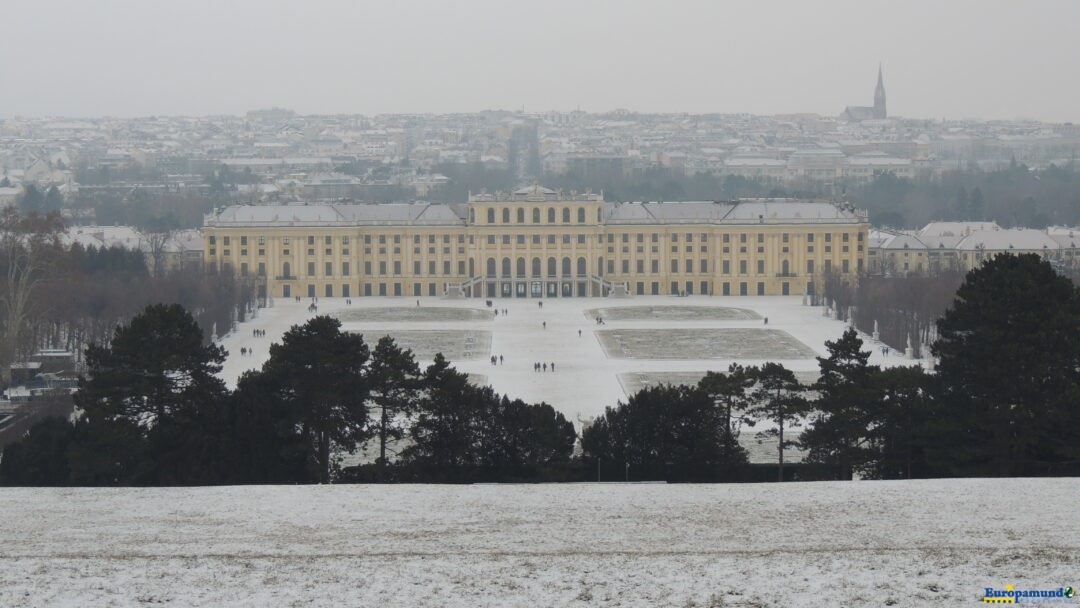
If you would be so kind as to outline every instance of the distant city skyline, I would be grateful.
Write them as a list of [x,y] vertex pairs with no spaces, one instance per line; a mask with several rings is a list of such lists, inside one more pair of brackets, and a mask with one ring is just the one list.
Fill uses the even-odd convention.
[[201,0],[172,4],[111,0],[90,4],[65,0],[43,0],[4,8],[8,27],[0,41],[1,119],[22,116],[103,117],[241,115],[248,110],[277,106],[305,114],[469,113],[487,109],[534,112],[583,110],[594,113],[623,109],[645,113],[839,114],[848,106],[871,106],[879,63],[889,90],[889,116],[931,119],[1034,119],[1049,122],[1080,122],[1080,81],[1067,76],[1080,50],[1072,25],[1080,21],[1080,3],[1051,0],[1021,3],[962,0],[942,4],[922,0],[900,4],[871,1],[724,3],[690,1],[674,4],[600,1],[582,4],[553,0],[540,11],[502,2],[360,4],[321,0],[298,4],[278,0],[219,3]]

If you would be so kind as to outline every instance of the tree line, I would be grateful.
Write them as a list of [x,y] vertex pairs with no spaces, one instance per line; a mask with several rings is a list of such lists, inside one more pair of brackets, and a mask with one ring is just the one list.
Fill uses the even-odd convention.
[[[216,377],[225,355],[219,346],[204,343],[193,317],[177,305],[154,305],[115,332],[109,346],[91,346],[75,400],[82,413],[77,422],[44,421],[6,449],[0,462],[0,482],[21,485],[173,485],[235,483],[306,483],[331,481],[440,482],[586,480],[744,481],[755,478],[739,434],[757,426],[759,437],[776,439],[778,480],[1080,474],[1080,290],[1037,255],[999,255],[968,274],[939,322],[931,352],[938,362],[933,374],[918,366],[878,367],[854,328],[826,344],[827,355],[818,358],[818,380],[806,385],[780,363],[710,372],[697,385],[648,387],[610,408],[577,435],[572,424],[547,404],[527,404],[472,385],[440,355],[425,370],[386,336],[370,350],[361,336],[342,332],[337,320],[320,316],[289,330],[260,370],[246,373],[232,392]],[[338,470],[333,455],[365,449],[376,455],[368,464]],[[793,446],[801,450],[804,462],[792,465],[785,456]]]
[[255,286],[230,274],[204,270],[198,266],[179,266],[166,270],[161,263],[154,273],[148,272],[146,252],[118,247],[85,247],[78,243],[66,245],[61,238],[63,223],[58,214],[21,214],[10,208],[0,214],[0,364],[6,377],[9,365],[43,348],[61,348],[80,355],[89,344],[106,342],[117,324],[128,320],[149,304],[156,302],[175,302],[192,311],[204,332],[204,340],[209,342],[214,331],[224,335],[237,321],[243,321],[255,304]]
[[[583,433],[582,446],[587,457],[621,460],[651,476],[672,478],[673,473],[712,480],[718,467],[740,458],[735,435],[744,423],[767,422],[771,427],[763,434],[777,437],[780,479],[784,479],[783,450],[796,446],[805,451],[805,463],[824,466],[836,478],[906,479],[918,477],[1080,475],[1080,340],[1080,289],[1035,254],[997,256],[967,274],[951,304],[937,322],[930,354],[937,360],[935,374],[916,366],[881,367],[869,364],[870,353],[854,328],[826,344],[828,357],[818,357],[819,380],[802,386],[790,371],[773,362],[758,368],[731,367],[726,373],[711,372],[695,387],[663,387],[645,390],[612,409]],[[795,437],[785,431],[795,423],[803,428]]]
[[[1080,226],[1080,171],[1073,165],[1034,169],[1014,162],[1010,166],[992,172],[969,168],[907,178],[884,171],[868,181],[839,179],[827,181],[804,179],[775,183],[733,175],[721,175],[701,172],[689,175],[681,170],[657,166],[638,171],[611,170],[585,174],[572,171],[541,176],[545,185],[567,191],[602,191],[608,201],[634,201],[725,200],[762,197],[808,197],[843,198],[868,211],[875,226],[903,229],[919,228],[934,220],[991,220],[1005,227],[1045,228],[1050,225]],[[460,202],[469,192],[512,189],[518,182],[508,170],[489,169],[479,165],[445,164],[434,169],[451,178],[451,183],[432,192],[430,198],[437,201]]]
[[[20,442],[7,446],[0,461],[0,480],[9,485],[167,485],[324,483],[334,479],[385,481],[498,481],[558,478],[571,459],[576,436],[573,425],[548,404],[528,404],[473,385],[441,355],[421,371],[412,353],[385,336],[371,350],[360,335],[341,331],[339,320],[321,315],[286,332],[260,370],[246,372],[231,391],[218,376],[226,354],[219,345],[205,343],[193,317],[179,305],[152,305],[130,322],[117,327],[109,345],[87,349],[88,368],[75,394],[77,421],[50,419],[35,425]],[[343,471],[334,456],[366,448],[379,451],[373,463]]]

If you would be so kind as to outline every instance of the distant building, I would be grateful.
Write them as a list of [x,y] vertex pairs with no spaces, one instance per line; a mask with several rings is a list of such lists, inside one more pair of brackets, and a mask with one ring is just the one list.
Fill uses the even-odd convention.
[[945,271],[966,272],[978,267],[984,262],[1002,253],[1034,253],[1056,265],[1075,269],[1080,263],[1080,232],[1067,228],[1056,227],[1044,231],[1024,228],[1004,229],[993,222],[932,222],[917,232],[874,230],[869,233],[869,268],[872,273],[889,274],[934,274]]
[[883,120],[887,118],[886,95],[883,79],[882,67],[879,64],[879,70],[877,82],[874,95],[874,104],[872,107],[862,106],[847,106],[844,111],[840,114],[840,119],[853,122],[858,122],[868,120]]
[[464,204],[401,203],[352,205],[334,204],[231,206],[207,216],[204,221],[205,259],[208,266],[259,279],[259,297],[436,296],[458,292],[467,297],[569,297],[602,296],[621,289],[635,295],[811,295],[830,270],[853,280],[866,269],[868,218],[864,211],[826,201],[787,199],[731,201],[612,203],[593,193],[563,193],[535,185],[512,192],[474,195]]
[[879,175],[886,173],[891,173],[900,178],[910,178],[914,176],[914,164],[911,159],[892,157],[879,153],[868,153],[847,158],[844,170],[845,177],[855,181],[869,181]]

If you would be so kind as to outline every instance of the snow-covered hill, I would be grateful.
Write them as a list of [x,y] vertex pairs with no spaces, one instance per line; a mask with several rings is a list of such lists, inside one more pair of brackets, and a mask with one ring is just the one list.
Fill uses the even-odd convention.
[[985,587],[1076,585],[1080,562],[1080,483],[1071,479],[964,480],[736,485],[590,484],[550,485],[248,487],[172,489],[2,489],[0,497],[0,605],[343,606],[911,606],[976,605]]

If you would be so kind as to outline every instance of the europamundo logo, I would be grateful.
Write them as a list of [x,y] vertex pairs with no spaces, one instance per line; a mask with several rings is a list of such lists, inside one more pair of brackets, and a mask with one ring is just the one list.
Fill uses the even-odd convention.
[[982,603],[1003,604],[1040,603],[1063,603],[1075,597],[1075,589],[1071,586],[1066,586],[1050,589],[1017,589],[1015,585],[1010,583],[999,589],[988,587],[984,587],[984,595],[981,599]]

